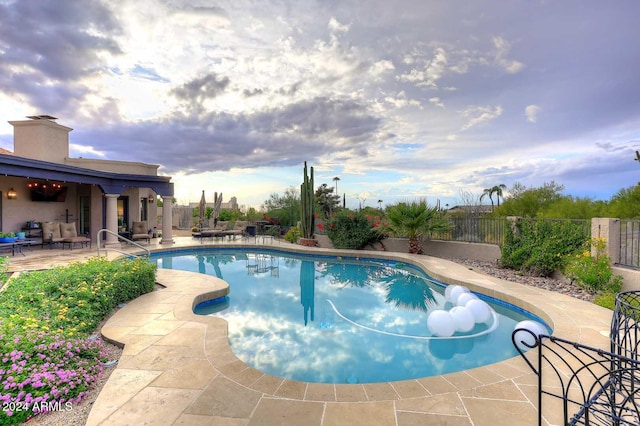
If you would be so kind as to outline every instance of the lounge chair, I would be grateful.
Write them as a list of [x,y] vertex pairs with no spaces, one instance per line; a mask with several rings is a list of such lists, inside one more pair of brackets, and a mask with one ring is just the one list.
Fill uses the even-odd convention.
[[224,236],[226,231],[228,230],[228,226],[229,222],[227,221],[218,221],[213,229],[203,230],[200,233],[201,240],[204,238],[211,238]]
[[247,235],[247,230],[246,230],[248,223],[248,221],[243,221],[237,220],[239,221],[236,221],[233,228],[229,230],[223,232],[224,235],[229,237],[233,236],[234,238],[238,235],[243,236]]
[[149,245],[150,241],[149,229],[146,221],[132,221],[132,232],[131,239],[132,241],[141,240],[146,240]]

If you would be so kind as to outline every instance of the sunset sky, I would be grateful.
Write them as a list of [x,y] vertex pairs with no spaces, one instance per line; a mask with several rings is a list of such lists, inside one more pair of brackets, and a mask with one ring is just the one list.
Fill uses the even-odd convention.
[[614,2],[566,0],[460,1],[413,0],[381,1],[237,0],[229,1],[135,0],[85,1],[0,0],[0,147],[13,151],[13,128],[6,122],[44,113],[58,118],[58,123],[70,127],[71,156],[160,164],[159,173],[172,176],[179,204],[198,201],[202,190],[212,202],[214,191],[237,197],[240,205],[259,207],[269,196],[301,183],[304,160],[315,168],[315,186],[326,183],[345,194],[348,207],[372,206],[425,197],[430,204],[461,204],[461,190],[479,197],[483,189],[497,184],[539,186],[552,180],[565,186],[565,194],[604,200],[640,181],[640,164],[632,160],[640,146],[640,1],[626,0]]

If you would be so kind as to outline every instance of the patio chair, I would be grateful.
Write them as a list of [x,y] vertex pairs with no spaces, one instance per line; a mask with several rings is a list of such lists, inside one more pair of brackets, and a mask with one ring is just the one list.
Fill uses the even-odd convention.
[[49,244],[50,249],[56,244],[62,243],[64,239],[61,235],[60,230],[60,222],[42,222],[42,248],[45,244]]
[[132,241],[141,240],[146,240],[149,245],[150,241],[149,229],[146,221],[132,221],[132,232],[131,239]]
[[59,225],[61,238],[63,238],[61,242],[63,247],[68,244],[71,251],[75,244],[79,244],[83,247],[87,246],[91,247],[91,239],[87,235],[83,236],[78,235],[75,223],[60,223]]

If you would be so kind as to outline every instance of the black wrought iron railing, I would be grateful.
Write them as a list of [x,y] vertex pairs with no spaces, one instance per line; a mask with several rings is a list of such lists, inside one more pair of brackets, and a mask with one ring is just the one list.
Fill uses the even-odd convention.
[[620,292],[616,297],[616,304],[611,323],[610,342],[610,352],[552,336],[536,335],[528,329],[515,329],[512,336],[514,346],[538,378],[538,424],[591,425],[620,425],[637,426],[640,422],[640,361],[638,357],[638,338],[640,334],[640,291]]
[[448,218],[452,228],[448,232],[433,233],[430,238],[434,239],[448,241],[456,241],[495,244],[502,245],[509,222],[506,218],[485,217],[477,216],[465,216],[455,217]]

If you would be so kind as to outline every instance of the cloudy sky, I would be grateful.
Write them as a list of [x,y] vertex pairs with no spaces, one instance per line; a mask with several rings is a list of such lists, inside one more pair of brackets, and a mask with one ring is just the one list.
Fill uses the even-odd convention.
[[214,191],[238,198],[239,204],[258,207],[271,194],[301,183],[304,160],[315,167],[315,184],[337,185],[350,207],[426,197],[430,204],[459,204],[461,191],[479,196],[483,189],[497,184],[539,186],[552,180],[565,186],[565,194],[605,199],[640,181],[640,164],[632,160],[640,146],[640,24],[640,2],[585,0],[440,1],[434,0],[231,0],[227,1],[143,0],[0,0],[0,147],[13,150],[12,128],[6,121],[47,113],[71,128],[71,156],[140,161],[160,165],[160,173],[174,177],[177,202],[198,201],[202,189],[212,201]]

